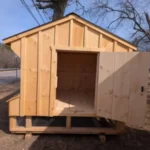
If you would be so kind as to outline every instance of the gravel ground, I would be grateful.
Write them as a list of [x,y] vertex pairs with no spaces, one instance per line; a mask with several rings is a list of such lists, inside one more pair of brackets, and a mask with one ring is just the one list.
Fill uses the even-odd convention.
[[111,149],[118,150],[149,150],[150,148],[150,105],[147,105],[147,110],[145,122],[145,127],[144,125],[143,130],[137,130],[129,128],[127,128],[127,132],[125,134],[116,136],[109,136],[107,137],[108,139],[106,144],[101,144],[99,140],[98,136],[88,135],[40,135],[42,136],[35,135],[30,138],[31,139],[25,140],[23,139],[24,135],[14,135],[9,133],[8,128],[9,123],[8,122],[8,107],[6,102],[8,98],[8,95],[19,89],[19,82],[9,84],[5,85],[0,85],[0,150],[100,150],[113,150]]

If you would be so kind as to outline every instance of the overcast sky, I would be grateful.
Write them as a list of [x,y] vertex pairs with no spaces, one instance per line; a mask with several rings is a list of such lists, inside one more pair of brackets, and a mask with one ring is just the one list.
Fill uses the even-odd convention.
[[[26,30],[34,27],[38,26],[38,25],[34,19],[31,16],[20,1],[21,0],[3,0],[2,2],[1,0],[0,17],[0,41],[1,43],[2,39]],[[114,33],[121,37],[127,39],[128,39],[129,35],[129,33],[128,28],[121,28],[117,30]],[[37,12],[31,3],[31,0],[24,0],[27,2],[31,9],[34,14],[40,23],[41,24],[43,23],[39,16]],[[75,10],[75,6],[71,6],[71,7],[67,9],[65,14],[67,14],[74,11]],[[84,16],[84,18],[93,22],[95,24],[94,19]],[[105,28],[107,24],[102,22],[100,25],[101,26],[104,28]],[[86,5],[89,0],[84,0],[85,4]],[[48,20],[49,19],[44,18],[46,23]]]

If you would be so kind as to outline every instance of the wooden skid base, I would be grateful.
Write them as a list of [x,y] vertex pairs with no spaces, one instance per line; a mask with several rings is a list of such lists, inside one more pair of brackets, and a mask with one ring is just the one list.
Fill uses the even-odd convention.
[[79,128],[79,127],[77,128],[73,127],[75,128],[66,129],[68,128],[58,127],[35,127],[29,128],[17,127],[19,128],[15,128],[11,129],[11,132],[14,133],[24,133],[29,132],[33,133],[46,134],[100,134],[102,133],[108,135],[114,135],[122,133],[119,130],[107,128]]
[[17,122],[15,117],[10,117],[10,132],[13,133],[24,133],[28,134],[28,133],[32,134],[36,133],[37,134],[98,134],[113,135],[122,134],[124,131],[124,123],[118,122],[117,122],[115,127],[110,128],[106,127],[107,128],[97,127],[71,127],[71,117],[66,117],[66,127],[56,127],[38,126],[32,126],[31,119],[31,117],[26,117],[26,126],[24,127],[19,127],[16,125],[16,121]]

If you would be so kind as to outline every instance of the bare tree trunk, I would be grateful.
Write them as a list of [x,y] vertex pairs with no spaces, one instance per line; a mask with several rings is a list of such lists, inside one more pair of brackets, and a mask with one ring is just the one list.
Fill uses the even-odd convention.
[[[53,21],[59,19],[63,17],[65,10],[65,9],[67,6],[67,4],[68,0],[37,0],[35,1],[39,3],[36,5],[39,9],[45,9],[49,8],[53,10],[53,18],[52,16],[53,20],[52,18]],[[46,5],[44,5],[42,4],[46,3]]]
[[53,20],[56,20],[62,18],[64,15],[65,9],[67,5],[67,0],[63,0],[61,1],[59,0],[55,5],[53,17]]

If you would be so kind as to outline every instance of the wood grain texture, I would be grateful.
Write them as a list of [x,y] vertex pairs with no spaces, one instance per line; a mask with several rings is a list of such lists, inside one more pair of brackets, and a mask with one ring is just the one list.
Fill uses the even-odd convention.
[[69,26],[70,26],[69,22],[65,22],[65,23],[58,25],[57,31],[58,29],[57,33],[58,31],[57,38],[57,43],[61,46],[69,46],[69,41],[70,33]]
[[87,36],[88,34],[87,47],[98,48],[99,44],[99,32],[96,31],[91,28],[88,28],[88,32]]
[[119,52],[115,53],[115,59],[114,66],[115,64],[114,73],[114,78],[113,93],[113,97],[112,114],[112,119],[121,121],[126,122],[127,122],[128,118],[129,104],[130,88],[130,84],[131,80],[130,81],[131,67],[132,57],[133,53],[122,53]]
[[112,39],[108,37],[103,35],[102,41],[103,39],[101,46],[102,44],[102,48],[105,49],[106,52],[113,52],[113,40]]
[[84,43],[84,24],[82,24],[76,21],[74,21],[73,26],[73,38],[72,36],[73,40],[73,46],[78,47],[83,47]]
[[14,100],[9,101],[9,116],[19,116],[19,108],[20,96],[13,99]]
[[98,69],[99,70],[98,74],[99,74],[98,82],[98,86],[97,91],[98,92],[97,97],[98,95],[97,102],[97,116],[102,116],[106,118],[111,118],[112,113],[113,95],[113,91],[114,73],[114,53],[108,53],[102,52],[104,53],[100,53],[100,60],[99,58],[100,63],[99,63],[100,65]]
[[35,116],[37,113],[37,78],[37,70],[38,64],[37,66],[38,58],[38,36],[39,35],[35,34],[31,36],[30,36],[25,40],[27,40],[26,57],[26,78],[24,79],[26,83],[26,87],[25,89],[26,93],[25,98],[25,114],[31,116],[31,115]]
[[49,110],[49,116],[53,116],[54,106],[55,106],[56,94],[56,89],[57,85],[56,87],[57,73],[57,53],[55,48],[51,46],[51,54],[52,52],[51,59],[51,67],[50,78],[51,76],[50,80],[51,84],[50,82],[50,95]]
[[21,53],[21,40],[18,40],[11,43],[11,48],[18,57],[20,57]]
[[[130,97],[128,122],[127,124],[130,126],[138,127],[142,127],[144,122],[145,117],[147,94],[148,80],[148,76],[150,64],[150,53],[146,52],[140,53],[136,52],[138,53],[133,53],[132,63],[131,74]],[[143,89],[144,91],[142,93],[141,89],[143,87],[145,89]]]
[[49,115],[49,111],[50,95],[50,87],[51,81],[50,83],[51,73],[50,75],[51,69],[51,55],[50,45],[53,45],[54,43],[54,28],[53,28],[46,30],[41,33],[42,38],[40,38],[42,47],[40,52],[39,55],[41,57],[41,61],[39,62],[38,60],[38,64],[40,67],[39,66],[38,78],[40,78],[40,83],[38,83],[38,85],[40,84],[40,94],[38,93],[39,94],[40,106],[39,104],[40,112],[39,111],[38,116],[47,116]]
[[21,92],[20,96],[20,100],[19,107],[20,116],[24,116],[25,114],[25,108],[26,92],[26,86],[27,84],[26,79],[27,81],[26,76],[27,60],[27,51],[26,53],[27,49],[26,51],[27,47],[27,43],[26,38],[22,38],[21,41],[21,81],[20,94]]

